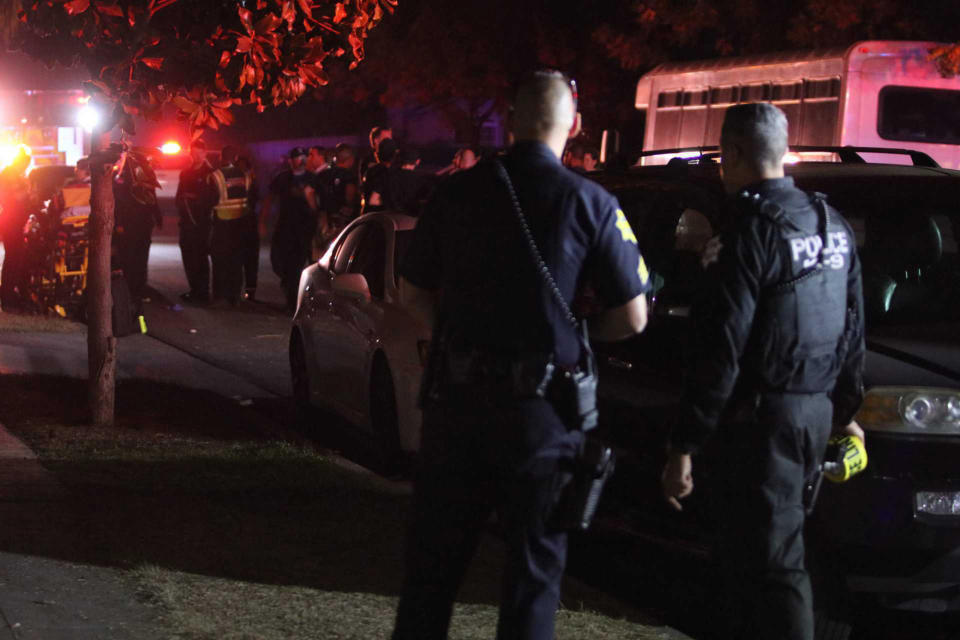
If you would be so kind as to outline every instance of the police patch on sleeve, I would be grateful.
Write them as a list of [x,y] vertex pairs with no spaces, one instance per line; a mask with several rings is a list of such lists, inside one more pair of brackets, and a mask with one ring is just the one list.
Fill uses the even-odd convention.
[[640,279],[642,284],[647,285],[649,278],[649,272],[644,260],[640,255],[638,264],[637,273]]
[[637,239],[624,213],[621,209],[617,209],[616,214],[617,219],[616,224],[617,229],[620,231],[623,241],[638,244]]

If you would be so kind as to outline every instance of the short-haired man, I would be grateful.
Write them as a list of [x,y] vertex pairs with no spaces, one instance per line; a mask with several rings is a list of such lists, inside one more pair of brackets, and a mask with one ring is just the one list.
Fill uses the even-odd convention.
[[358,178],[355,149],[350,145],[341,142],[335,149],[334,167],[320,175],[320,180],[324,196],[324,204],[331,233],[338,231],[355,218],[359,211],[360,192],[358,186]]
[[[644,329],[649,278],[633,233],[615,199],[601,187],[563,168],[558,158],[577,118],[572,82],[558,72],[539,72],[521,83],[514,104],[513,130],[516,142],[504,158],[483,163],[447,178],[427,204],[401,270],[401,304],[433,328],[434,340],[425,385],[420,469],[415,488],[413,521],[408,540],[407,569],[393,639],[445,639],[457,590],[492,509],[497,509],[505,528],[506,559],[497,638],[523,640],[551,640],[566,556],[567,534],[549,524],[551,510],[584,434],[574,419],[559,407],[569,398],[552,372],[574,369],[584,354],[584,338],[567,312],[581,275],[592,281],[606,309],[590,322],[591,333],[598,339],[622,339]],[[539,267],[534,255],[534,244],[546,267]],[[550,273],[554,283],[548,286],[543,269]]]
[[734,214],[731,226],[709,244],[704,256],[706,283],[692,312],[691,361],[663,475],[663,494],[674,507],[693,490],[692,459],[713,435],[719,461],[718,511],[722,514],[717,543],[718,559],[725,582],[727,638],[813,640],[812,593],[804,562],[804,483],[818,471],[831,431],[864,437],[853,417],[862,399],[862,370],[864,354],[862,288],[854,235],[845,220],[818,195],[799,191],[782,168],[787,145],[787,120],[781,109],[766,103],[736,105],[727,110],[721,132],[721,169]]
[[300,275],[310,256],[313,239],[317,228],[320,205],[317,200],[316,177],[306,169],[307,150],[302,147],[294,147],[289,154],[290,169],[277,175],[271,183],[263,207],[263,212],[267,215],[273,202],[277,203],[277,219],[271,244],[271,264],[275,273],[279,276],[286,299],[287,311],[295,311]]
[[315,175],[330,168],[327,158],[327,150],[322,146],[314,145],[309,148],[306,163],[307,169]]
[[213,169],[207,159],[207,148],[203,140],[197,139],[190,145],[191,166],[180,173],[177,193],[175,199],[179,214],[179,241],[183,263],[190,290],[180,295],[187,302],[199,304],[209,303],[210,289],[210,270],[209,243],[211,227],[211,212],[216,196],[208,178]]
[[374,126],[370,131],[369,138],[370,147],[375,157],[375,161],[380,161],[377,151],[381,142],[386,139],[392,139],[392,129],[389,127]]

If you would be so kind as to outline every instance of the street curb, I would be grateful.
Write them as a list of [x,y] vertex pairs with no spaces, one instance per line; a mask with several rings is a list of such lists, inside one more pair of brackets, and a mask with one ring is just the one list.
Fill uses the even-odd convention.
[[54,475],[40,463],[34,451],[0,424],[0,503],[21,502],[40,502],[66,500],[67,491]]

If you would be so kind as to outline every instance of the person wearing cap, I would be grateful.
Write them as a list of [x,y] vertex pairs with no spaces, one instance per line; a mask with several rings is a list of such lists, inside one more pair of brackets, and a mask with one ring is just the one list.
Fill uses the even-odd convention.
[[368,168],[363,178],[363,192],[364,198],[363,213],[375,212],[394,208],[389,192],[388,176],[395,156],[399,149],[397,143],[391,138],[386,138],[381,141],[377,150],[379,161]]
[[206,144],[201,140],[195,140],[190,147],[191,166],[181,172],[175,200],[179,215],[179,241],[183,263],[190,291],[181,294],[181,298],[188,302],[199,304],[207,304],[210,298],[210,266],[209,243],[211,227],[211,210],[217,199],[208,178],[213,169],[207,159]]
[[222,300],[235,307],[241,299],[244,277],[244,242],[249,218],[253,216],[253,180],[252,173],[237,166],[238,150],[232,146],[225,146],[221,152],[221,166],[209,175],[217,194],[217,202],[213,208],[213,225],[211,239],[211,256],[213,265],[213,297],[215,301]]
[[271,264],[275,273],[280,277],[288,311],[295,311],[300,275],[310,256],[313,237],[316,231],[321,211],[316,184],[316,176],[306,169],[307,148],[298,146],[291,150],[289,156],[289,169],[278,174],[271,183],[262,209],[267,214],[273,204],[277,205],[277,220],[271,245]]

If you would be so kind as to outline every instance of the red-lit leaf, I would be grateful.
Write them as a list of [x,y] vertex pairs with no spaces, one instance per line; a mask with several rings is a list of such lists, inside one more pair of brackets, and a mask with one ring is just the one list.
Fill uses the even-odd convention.
[[197,140],[202,136],[204,132],[202,128],[196,128],[198,129],[194,129],[191,135],[191,142],[193,142]]
[[72,16],[80,14],[86,11],[90,5],[90,0],[72,0],[63,5],[67,13]]
[[311,5],[310,0],[298,0],[301,11],[309,17],[312,17],[312,9]]
[[252,13],[250,10],[240,7],[238,10],[239,16],[244,26],[248,31],[252,31]]
[[135,11],[133,6],[129,6],[127,10],[127,14],[128,22],[131,28],[134,28],[136,24],[136,20]]
[[197,112],[200,106],[199,104],[188,99],[182,96],[178,96],[173,99],[174,105],[182,112],[188,114],[193,114]]
[[[215,120],[224,125],[228,126],[234,122],[234,114],[226,108],[213,107],[211,110],[212,115],[214,116]],[[231,107],[232,105],[232,101],[230,101]]]
[[139,60],[147,66],[151,68],[156,70],[160,70],[163,64],[163,57],[146,57]]
[[224,50],[221,55],[219,63],[219,68],[225,68],[229,63],[231,59],[232,55],[228,50]]
[[281,17],[283,21],[287,22],[289,31],[293,29],[293,25],[297,16],[295,7],[292,0],[287,0],[282,4]]
[[115,17],[124,17],[124,13],[123,8],[118,5],[114,4],[97,3],[96,7],[99,12],[103,14]]
[[334,24],[338,24],[344,20],[347,16],[347,12],[343,2],[341,2],[336,5],[334,14],[333,19]]
[[264,36],[271,35],[283,21],[280,17],[273,13],[269,13],[258,21],[254,27],[254,29],[257,35]]

